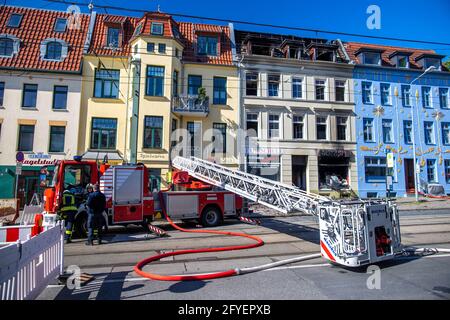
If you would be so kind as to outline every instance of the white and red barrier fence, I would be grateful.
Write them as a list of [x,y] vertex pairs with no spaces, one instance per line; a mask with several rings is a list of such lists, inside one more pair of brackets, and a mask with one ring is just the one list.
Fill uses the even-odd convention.
[[33,225],[24,225],[20,226],[10,226],[0,227],[0,245],[15,242],[20,240],[22,242],[27,240],[31,237],[31,233],[33,228]]
[[[13,243],[0,245],[0,300],[27,300],[36,298],[45,288],[48,284],[59,276],[63,271],[63,262],[64,228],[60,222],[31,238],[31,229],[33,226],[23,226],[19,227],[19,238]],[[20,232],[24,232],[29,227],[28,240],[22,241]],[[0,234],[3,232],[12,232],[14,227],[0,227]],[[16,235],[18,231],[14,231]]]

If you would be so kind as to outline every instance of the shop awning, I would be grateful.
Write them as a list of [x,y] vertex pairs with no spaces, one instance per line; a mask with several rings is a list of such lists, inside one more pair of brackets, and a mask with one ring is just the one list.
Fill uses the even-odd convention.
[[85,160],[90,160],[103,161],[104,158],[105,160],[105,156],[107,157],[108,161],[119,162],[123,161],[122,157],[118,151],[88,151],[82,155],[82,159]]

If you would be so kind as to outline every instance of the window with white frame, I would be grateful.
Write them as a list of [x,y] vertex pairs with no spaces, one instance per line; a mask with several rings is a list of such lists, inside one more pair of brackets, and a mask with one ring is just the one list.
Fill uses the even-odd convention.
[[448,109],[449,107],[449,89],[447,88],[439,88],[439,93],[440,107],[443,109]]
[[392,120],[388,119],[383,119],[382,122],[382,126],[383,142],[386,143],[392,143],[394,142],[393,133],[393,124]]
[[445,171],[445,179],[447,184],[450,184],[450,159],[445,159],[444,163]]
[[429,145],[431,145],[435,144],[434,124],[434,123],[429,121],[425,121],[424,124],[425,143]]
[[336,117],[337,135],[337,140],[343,141],[347,140],[347,127],[348,117],[344,116],[338,116]]
[[268,93],[269,97],[278,97],[279,95],[280,79],[280,75],[273,74],[269,74],[268,77]]
[[19,39],[14,36],[6,34],[0,34],[0,57],[5,58],[11,58],[15,55],[18,54],[20,46],[20,39]]
[[67,57],[68,53],[68,46],[66,42],[62,40],[58,39],[51,38],[43,41],[42,40],[41,47],[41,58],[44,60],[57,61],[61,62],[62,61]]
[[377,52],[364,52],[363,55],[363,64],[374,65],[380,65],[381,63],[381,54]]
[[344,102],[345,100],[345,93],[346,81],[344,80],[335,80],[335,100],[340,102]]
[[386,105],[388,106],[392,104],[391,97],[391,85],[388,83],[381,83],[380,86],[381,99],[381,103],[382,105]]
[[326,84],[326,80],[322,79],[316,79],[315,82],[315,94],[316,100],[325,100],[325,94]]
[[435,183],[437,182],[436,167],[436,160],[434,159],[427,159],[427,174],[428,182],[431,183]]
[[423,87],[421,88],[422,92],[422,99],[423,107],[426,108],[431,108],[431,87]]
[[280,136],[280,129],[279,131],[280,125],[280,117],[279,115],[271,114],[269,116],[269,138],[279,138]]
[[384,157],[365,157],[364,161],[365,165],[365,181],[369,183],[385,181],[386,177],[386,158]]
[[250,136],[257,137],[258,135],[258,114],[256,113],[247,113],[246,116],[246,124],[247,134]]
[[371,118],[364,118],[363,121],[363,130],[364,142],[373,142],[374,140],[374,132],[373,119]]
[[401,55],[397,56],[397,65],[395,65],[399,68],[409,68],[409,57],[404,55]]
[[257,96],[258,90],[258,73],[256,72],[249,72],[247,73],[246,74],[246,96]]
[[156,35],[163,35],[164,33],[164,27],[163,23],[160,23],[152,22],[151,27],[151,34]]
[[327,138],[327,116],[318,115],[317,117],[316,115],[316,136],[317,140],[326,140]]
[[303,98],[303,78],[294,77],[292,80],[292,97],[298,99],[299,99]]
[[450,122],[442,122],[441,127],[442,125],[442,141],[444,145],[450,145]]
[[304,127],[305,129],[304,122],[304,116],[302,115],[294,115],[293,118],[293,138],[296,139],[304,139]]
[[403,121],[404,143],[407,144],[412,144],[413,140],[412,133],[412,121],[410,120],[405,120]]
[[409,85],[402,85],[401,88],[402,98],[403,102],[403,106],[408,107],[412,106],[411,105],[411,86]]
[[363,81],[362,84],[362,102],[365,104],[372,104],[373,102],[372,87],[372,83],[370,82]]
[[111,48],[118,48],[119,46],[120,29],[116,27],[109,27],[107,30],[107,40],[106,47]]

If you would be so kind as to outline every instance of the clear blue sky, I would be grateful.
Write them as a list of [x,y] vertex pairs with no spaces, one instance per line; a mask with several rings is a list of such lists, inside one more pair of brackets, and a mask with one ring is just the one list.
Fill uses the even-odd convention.
[[[192,0],[142,0],[136,1],[114,0],[94,0],[94,4],[117,6],[147,10],[156,10],[159,4],[163,12],[233,19],[274,24],[361,34],[376,36],[383,36],[450,43],[450,0],[355,0],[351,1],[339,0]],[[349,40],[392,45],[399,45],[407,47],[433,49],[442,54],[450,56],[450,46],[399,42],[391,42],[373,39],[361,38],[323,34],[317,34],[321,38]],[[67,6],[63,4],[56,4],[41,0],[6,0],[7,4],[32,7],[65,10]],[[367,15],[366,11],[367,7],[372,4],[377,5],[381,8],[381,30],[369,30],[366,26]],[[296,34],[308,37],[317,37],[314,33],[276,29],[274,30],[245,25],[234,25],[238,29]],[[120,13],[139,17],[140,13],[120,12],[109,10],[109,13]],[[176,20],[188,21],[190,19],[175,17]],[[97,8],[96,11],[104,13],[103,9]],[[90,0],[73,0],[80,2],[87,2]],[[83,7],[82,11],[86,12],[88,7]]]

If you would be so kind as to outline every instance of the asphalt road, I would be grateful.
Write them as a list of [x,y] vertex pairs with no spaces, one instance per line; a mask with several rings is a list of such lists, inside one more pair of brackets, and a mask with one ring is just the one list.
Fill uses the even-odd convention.
[[[240,300],[267,299],[271,300],[308,299],[450,299],[450,254],[421,257],[400,257],[393,261],[381,264],[379,288],[369,289],[366,284],[370,275],[365,268],[355,270],[333,266],[321,259],[317,259],[256,273],[228,278],[190,282],[161,282],[142,279],[131,270],[137,261],[162,251],[250,243],[246,239],[209,235],[182,233],[165,226],[170,236],[166,238],[147,237],[139,228],[119,228],[105,238],[109,243],[100,246],[88,247],[80,240],[66,247],[64,264],[80,266],[81,271],[96,276],[94,280],[78,289],[71,290],[61,285],[51,285],[40,295],[39,299],[152,299],[195,299]],[[260,236],[267,244],[255,249],[171,257],[147,266],[145,270],[163,274],[176,274],[219,271],[237,267],[249,267],[307,254],[319,252],[319,235],[315,218],[307,216],[264,218],[261,226],[246,225],[235,221],[227,221],[225,225],[216,229],[243,232]],[[405,212],[401,214],[402,242],[407,245],[450,248],[450,212],[426,210],[419,212]]]

